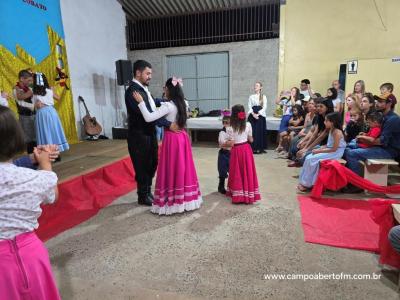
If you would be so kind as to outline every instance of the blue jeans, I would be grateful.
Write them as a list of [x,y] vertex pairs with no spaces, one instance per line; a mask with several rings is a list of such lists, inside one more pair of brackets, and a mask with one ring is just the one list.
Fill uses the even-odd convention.
[[351,149],[355,149],[359,148],[357,144],[357,143],[356,139],[351,140],[347,145],[347,148]]
[[396,252],[400,253],[400,225],[393,227],[390,231],[388,237],[390,242],[392,246],[396,251]]
[[357,174],[361,176],[361,169],[359,161],[364,161],[368,159],[394,159],[396,156],[396,152],[382,147],[376,146],[377,147],[364,148],[360,148],[354,149],[346,148],[344,153],[344,157],[347,162],[346,166],[351,170]]
[[297,146],[300,142],[303,137],[301,137],[298,135],[291,140],[291,142],[289,148],[289,157],[290,159],[294,159],[296,158],[296,154],[299,149],[298,150]]

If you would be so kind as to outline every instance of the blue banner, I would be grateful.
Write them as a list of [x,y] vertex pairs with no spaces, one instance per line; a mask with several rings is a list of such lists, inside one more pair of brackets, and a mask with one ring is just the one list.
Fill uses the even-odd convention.
[[37,63],[41,62],[50,52],[50,48],[48,38],[47,26],[50,26],[62,39],[64,36],[59,0],[0,0],[0,44],[16,55],[16,45],[18,45],[30,54],[35,59]]

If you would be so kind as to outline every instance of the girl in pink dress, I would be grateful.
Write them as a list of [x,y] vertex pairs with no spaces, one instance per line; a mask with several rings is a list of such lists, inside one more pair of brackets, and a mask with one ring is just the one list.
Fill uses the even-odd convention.
[[196,171],[193,159],[191,146],[188,134],[184,129],[187,117],[186,106],[182,89],[182,79],[173,77],[168,79],[164,88],[167,100],[161,103],[161,107],[151,113],[139,93],[134,92],[133,97],[139,104],[138,106],[146,122],[153,122],[161,117],[165,116],[168,121],[176,123],[182,130],[176,133],[166,129],[164,135],[157,172],[154,199],[151,210],[154,213],[161,215],[169,215],[197,209],[201,206],[203,200],[201,195]]
[[38,219],[42,213],[41,205],[53,203],[56,199],[58,194],[57,185],[57,176],[52,170],[49,152],[34,150],[34,156],[39,165],[38,171],[22,167],[18,167],[12,163],[12,158],[25,150],[24,134],[12,111],[6,107],[0,106],[0,299],[7,299],[20,300],[27,299],[58,300],[60,296],[53,275],[47,249],[34,232],[38,227]]
[[231,122],[231,127],[227,128],[228,139],[233,141],[233,146],[231,151],[228,182],[227,196],[231,198],[233,203],[242,203],[251,204],[261,199],[259,191],[258,181],[256,171],[252,149],[249,143],[253,142],[251,123],[246,122],[246,114],[243,105],[236,105],[232,107]]

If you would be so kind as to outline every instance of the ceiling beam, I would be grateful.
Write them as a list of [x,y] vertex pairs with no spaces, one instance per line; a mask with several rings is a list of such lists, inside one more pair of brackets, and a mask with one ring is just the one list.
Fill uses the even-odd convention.
[[129,12],[130,15],[137,19],[138,18],[140,18],[140,16],[131,4],[129,0],[128,1],[124,0],[126,1],[123,1],[125,8],[127,8]]
[[117,0],[124,8],[127,13],[127,17],[130,17],[134,19],[148,19],[160,17],[168,17],[198,13],[204,13],[219,10],[226,10],[260,5],[270,3],[278,3],[283,0],[171,0],[167,1],[163,0]]
[[173,7],[176,14],[181,14],[185,13],[185,11],[180,3],[176,0],[171,0],[173,1],[170,1],[172,7]]
[[164,14],[162,9],[161,9],[157,0],[149,0],[147,1],[151,2],[151,4],[156,12],[157,12],[157,15],[162,15]]
[[162,12],[161,16],[166,16],[171,14],[171,13],[173,14],[173,12],[171,12],[171,9],[165,4],[165,1],[161,0],[162,1],[157,1],[157,4],[161,7],[160,9]]
[[206,5],[208,10],[212,10],[216,8],[217,7],[214,7],[213,3],[210,3],[210,0],[205,0],[202,2],[206,4],[204,5]]
[[157,13],[153,5],[147,1],[138,1],[135,3],[140,3],[141,8],[140,11],[145,17],[151,17],[157,15]]
[[192,11],[188,5],[187,1],[185,0],[177,0],[182,8],[182,13],[188,12],[188,11],[192,12]]

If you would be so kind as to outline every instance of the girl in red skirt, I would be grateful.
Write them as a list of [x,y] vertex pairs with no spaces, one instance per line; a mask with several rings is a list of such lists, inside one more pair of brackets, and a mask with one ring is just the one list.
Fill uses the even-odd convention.
[[251,123],[246,122],[246,113],[243,105],[236,105],[232,107],[231,122],[231,127],[226,130],[230,138],[233,142],[233,146],[230,159],[228,185],[227,192],[227,196],[232,198],[232,203],[242,203],[251,204],[261,199],[259,189],[252,149],[249,143],[253,142]]
[[17,154],[24,151],[25,146],[23,131],[10,109],[0,106],[0,299],[11,299],[16,300],[29,299],[56,300],[60,298],[53,276],[47,250],[42,242],[38,238],[34,232],[38,225],[37,220],[41,214],[41,204],[54,202],[57,197],[57,175],[51,171],[51,166],[49,152],[45,151],[34,150],[35,159],[38,163],[41,170],[38,171],[16,166],[12,163],[12,158]]

